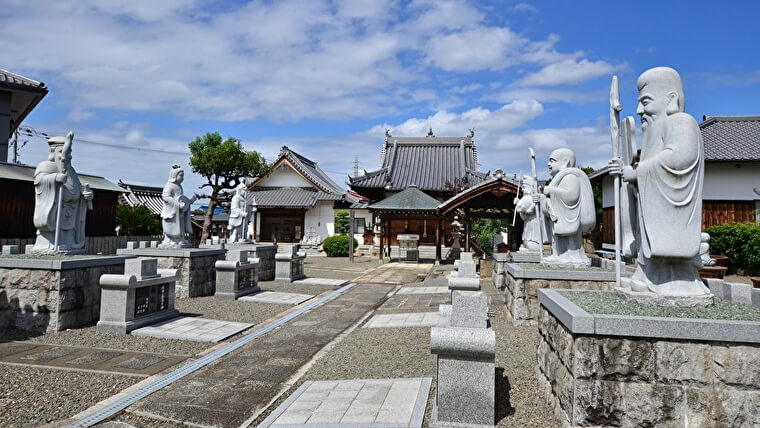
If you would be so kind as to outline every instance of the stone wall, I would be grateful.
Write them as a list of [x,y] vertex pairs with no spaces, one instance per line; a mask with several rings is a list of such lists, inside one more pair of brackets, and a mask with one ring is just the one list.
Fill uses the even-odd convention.
[[539,304],[536,291],[540,288],[563,289],[604,290],[611,290],[615,288],[615,281],[573,280],[542,279],[536,278],[515,278],[508,272],[504,277],[505,302],[512,319],[513,325],[517,326],[528,325],[535,325],[538,317]]
[[15,327],[35,333],[80,327],[95,324],[99,318],[101,292],[98,281],[102,274],[120,274],[124,272],[123,257],[120,264],[112,264],[59,269],[19,268],[0,267],[0,326]]
[[158,261],[158,267],[162,269],[178,269],[178,277],[175,290],[177,298],[186,298],[213,295],[215,291],[216,278],[215,265],[216,261],[224,259],[224,254],[222,251],[221,255],[208,255],[188,257],[174,256],[176,257],[156,257]]
[[735,343],[667,339],[597,336],[572,333],[542,306],[537,314],[540,338],[537,353],[536,373],[541,391],[562,426],[569,426],[746,427],[760,426],[760,345]]

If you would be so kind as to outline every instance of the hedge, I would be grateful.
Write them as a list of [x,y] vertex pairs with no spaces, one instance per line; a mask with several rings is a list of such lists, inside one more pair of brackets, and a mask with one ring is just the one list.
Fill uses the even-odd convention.
[[[328,257],[345,257],[349,255],[349,235],[334,235],[326,238],[322,243],[322,247]],[[353,238],[355,250],[358,246],[358,241]]]
[[723,225],[709,227],[704,231],[710,235],[710,253],[714,255],[724,255],[728,257],[730,262],[729,271],[734,272],[740,269],[748,273],[755,273],[760,272],[760,226],[750,223],[728,223]]

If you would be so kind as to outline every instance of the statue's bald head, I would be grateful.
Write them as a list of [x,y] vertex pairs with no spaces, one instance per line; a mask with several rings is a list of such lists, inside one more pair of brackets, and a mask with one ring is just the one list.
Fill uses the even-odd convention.
[[682,82],[679,74],[675,69],[668,67],[656,67],[648,70],[641,74],[637,81],[637,85],[640,95],[644,92],[650,92],[656,95],[665,97],[672,93],[677,95],[673,98],[672,106],[668,106],[667,114],[671,114],[685,111],[685,99]]
[[550,155],[550,158],[561,162],[562,163],[566,163],[566,167],[575,167],[576,162],[576,158],[574,152],[567,148],[562,148],[554,150]]

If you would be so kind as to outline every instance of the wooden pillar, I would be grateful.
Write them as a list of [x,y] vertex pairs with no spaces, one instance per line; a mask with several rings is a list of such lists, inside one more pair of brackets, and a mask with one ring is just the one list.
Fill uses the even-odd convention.
[[436,256],[435,263],[440,265],[442,257],[442,251],[441,247],[442,241],[441,237],[442,233],[442,219],[439,214],[437,219],[436,238]]

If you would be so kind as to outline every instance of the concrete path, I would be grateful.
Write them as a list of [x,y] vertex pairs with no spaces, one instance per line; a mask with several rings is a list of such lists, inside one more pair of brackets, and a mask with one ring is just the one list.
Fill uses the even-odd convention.
[[422,286],[416,286],[412,287],[403,287],[398,290],[396,294],[448,294],[451,292],[448,286],[436,286],[432,287]]
[[151,395],[128,410],[149,417],[163,418],[203,426],[236,427],[264,409],[293,375],[321,349],[346,329],[356,323],[366,314],[381,304],[392,287],[358,285],[340,296],[302,315],[292,322],[247,344],[221,359]]
[[421,427],[432,379],[428,378],[400,379],[347,380],[339,381],[308,381],[303,384],[265,420],[260,424],[258,428],[277,427],[287,427],[295,425],[318,425],[324,427],[387,427],[391,426],[408,427]]
[[105,373],[127,374],[142,377],[153,375],[186,359],[186,357],[180,356],[112,350],[67,346],[60,346],[13,342],[0,343],[0,363],[27,366],[33,366]]
[[425,264],[387,263],[365,273],[351,282],[358,284],[373,284],[396,285],[406,284],[422,280],[429,273],[433,266],[432,264]]
[[307,285],[321,285],[339,287],[349,282],[348,280],[338,279],[321,278],[311,277],[293,281],[294,284]]
[[218,342],[253,326],[253,324],[216,320],[194,317],[182,316],[137,329],[132,331],[131,334],[136,335],[149,336],[169,339],[186,340],[204,342]]

